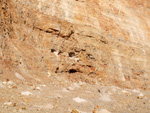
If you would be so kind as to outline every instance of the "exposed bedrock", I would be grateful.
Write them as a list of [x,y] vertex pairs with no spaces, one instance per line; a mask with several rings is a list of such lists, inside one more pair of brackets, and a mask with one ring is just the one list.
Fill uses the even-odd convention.
[[124,0],[0,0],[0,59],[4,68],[13,71],[18,71],[24,75],[36,77],[38,76],[45,77],[53,75],[55,76],[62,75],[68,76],[69,79],[78,81],[82,80],[87,82],[94,81],[105,82],[130,88],[134,87],[145,88],[150,88],[150,4],[149,0],[132,0],[128,1]]

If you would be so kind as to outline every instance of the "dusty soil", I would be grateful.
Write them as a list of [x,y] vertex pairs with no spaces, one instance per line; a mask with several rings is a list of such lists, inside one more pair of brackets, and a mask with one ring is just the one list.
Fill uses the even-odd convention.
[[35,80],[27,78],[25,78],[21,75],[19,73],[15,73],[15,76],[10,76],[9,74],[5,75],[1,71],[0,80],[0,113],[56,113],[150,113],[150,90],[131,89],[121,88],[100,83],[91,84],[84,82],[78,81],[80,82],[72,82],[66,78],[68,76],[51,76],[49,77],[43,76],[43,78],[36,78]]

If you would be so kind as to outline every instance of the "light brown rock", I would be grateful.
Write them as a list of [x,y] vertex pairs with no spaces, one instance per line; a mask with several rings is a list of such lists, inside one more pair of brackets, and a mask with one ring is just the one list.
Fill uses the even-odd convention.
[[[0,59],[1,65],[7,69],[20,71],[25,78],[27,76],[33,78],[40,77],[44,79],[43,75],[47,75],[48,72],[55,76],[59,74],[62,75],[67,75],[68,78],[73,81],[84,81],[90,83],[95,83],[96,79],[101,79],[105,83],[114,84],[125,87],[129,87],[149,88],[150,80],[150,54],[149,48],[150,40],[150,12],[149,8],[150,4],[149,0],[134,0],[130,1],[120,0],[93,0],[95,1],[88,0],[84,1],[76,0],[28,0],[4,0],[0,2],[0,23]],[[71,54],[74,56],[69,56]]]

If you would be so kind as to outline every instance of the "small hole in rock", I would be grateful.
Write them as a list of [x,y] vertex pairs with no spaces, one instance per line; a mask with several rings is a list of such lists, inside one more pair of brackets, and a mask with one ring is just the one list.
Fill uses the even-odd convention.
[[51,52],[55,52],[55,49],[51,49]]
[[74,73],[79,72],[75,69],[71,69],[70,68],[69,73]]
[[57,67],[55,73],[58,73],[59,67]]
[[75,56],[75,53],[74,52],[70,52],[69,55],[69,57],[71,57]]
[[63,52],[60,50],[58,53],[58,55],[62,54]]

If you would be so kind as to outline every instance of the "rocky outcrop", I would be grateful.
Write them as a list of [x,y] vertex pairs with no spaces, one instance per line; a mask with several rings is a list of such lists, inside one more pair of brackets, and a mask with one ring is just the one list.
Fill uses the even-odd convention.
[[126,87],[130,87],[150,88],[149,83],[150,85],[150,50],[150,20],[150,4],[149,0],[134,0],[130,1],[120,0],[0,0],[0,32],[0,59],[5,69],[18,71],[24,75],[31,77],[45,77],[53,75],[58,76],[64,75],[74,81],[79,81],[94,82],[97,80],[100,82],[114,83]]

